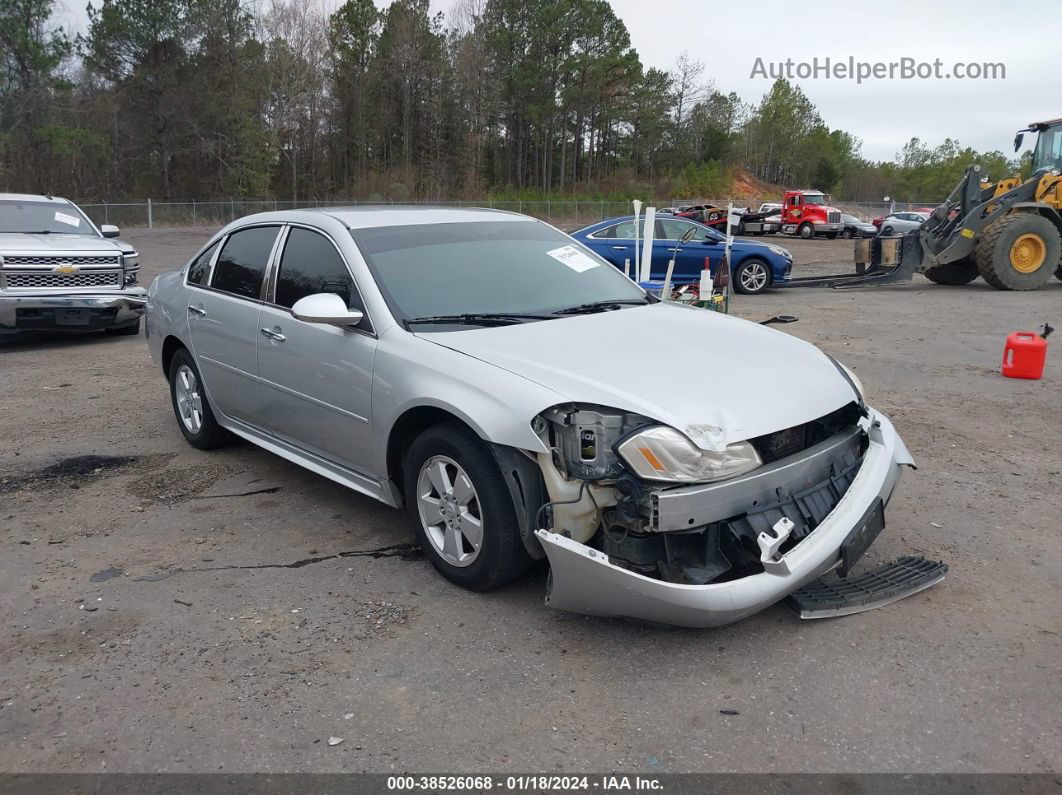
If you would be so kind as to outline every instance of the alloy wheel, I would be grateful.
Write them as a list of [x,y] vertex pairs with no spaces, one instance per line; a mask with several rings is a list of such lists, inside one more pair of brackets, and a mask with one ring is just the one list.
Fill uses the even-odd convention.
[[174,391],[180,417],[186,429],[193,434],[199,433],[203,422],[203,409],[202,400],[195,372],[188,365],[182,364],[176,372]]
[[460,567],[468,566],[478,558],[483,538],[483,518],[478,495],[472,482],[462,467],[454,460],[446,456],[437,455],[430,458],[421,467],[417,483],[417,506],[421,523],[427,537],[435,549],[447,563]]
[[755,261],[749,263],[742,268],[739,277],[742,286],[748,293],[756,293],[763,289],[766,285],[768,280],[768,276],[766,268],[762,263]]

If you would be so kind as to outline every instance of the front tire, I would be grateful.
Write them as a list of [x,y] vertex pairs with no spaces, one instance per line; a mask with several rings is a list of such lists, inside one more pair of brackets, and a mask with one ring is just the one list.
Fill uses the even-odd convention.
[[453,422],[431,427],[418,436],[406,454],[403,467],[404,491],[407,513],[421,547],[435,568],[449,580],[470,590],[485,591],[502,586],[525,572],[533,562],[522,541],[512,498],[493,455],[482,440],[461,423]]
[[1019,212],[1005,216],[989,226],[977,244],[976,259],[980,274],[992,287],[1003,290],[1035,290],[1046,284],[1058,268],[1062,247],[1059,232],[1051,221],[1037,214]]
[[814,236],[814,226],[810,223],[802,223],[798,229],[798,233],[801,238],[805,240],[811,240]]
[[754,295],[765,292],[771,284],[770,268],[765,261],[757,258],[744,259],[735,269],[733,274],[735,290],[741,294]]
[[169,376],[171,397],[174,412],[179,427],[189,444],[198,449],[207,450],[215,449],[224,445],[231,440],[230,433],[217,423],[203,386],[202,378],[192,357],[187,350],[182,348],[174,354],[170,364]]

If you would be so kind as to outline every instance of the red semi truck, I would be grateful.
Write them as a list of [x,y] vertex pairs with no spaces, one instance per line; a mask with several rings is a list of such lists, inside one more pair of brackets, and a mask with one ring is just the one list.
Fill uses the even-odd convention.
[[782,234],[797,235],[804,239],[810,239],[817,235],[824,235],[831,239],[837,237],[844,229],[840,209],[828,205],[832,197],[816,190],[790,190],[785,193],[781,216]]

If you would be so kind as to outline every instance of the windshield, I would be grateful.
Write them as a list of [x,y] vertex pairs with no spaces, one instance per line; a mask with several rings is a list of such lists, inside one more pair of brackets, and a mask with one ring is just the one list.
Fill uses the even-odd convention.
[[1048,130],[1040,131],[1033,159],[1033,172],[1043,169],[1057,169],[1062,170],[1062,125]]
[[845,223],[849,223],[853,224],[862,223],[860,219],[852,215],[845,214],[841,216]]
[[37,201],[0,200],[0,232],[64,234],[86,234],[95,236],[97,233],[83,213],[74,205],[58,201],[37,200]]
[[808,205],[822,205],[826,204],[826,197],[822,194],[804,194],[804,203]]
[[396,226],[350,230],[394,316],[401,322],[418,318],[470,314],[543,314],[591,303],[612,301],[645,302],[645,293],[610,264],[574,242],[571,238],[541,223],[522,221],[494,221]]

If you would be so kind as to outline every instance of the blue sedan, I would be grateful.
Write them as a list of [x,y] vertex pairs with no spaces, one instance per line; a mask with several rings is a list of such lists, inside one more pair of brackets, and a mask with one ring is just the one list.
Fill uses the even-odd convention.
[[[651,280],[663,280],[670,260],[683,236],[691,227],[695,229],[694,237],[678,249],[672,280],[676,284],[694,283],[698,281],[707,259],[713,275],[725,252],[725,236],[711,228],[684,218],[656,217],[651,270]],[[793,258],[786,249],[771,244],[736,238],[731,246],[731,270],[735,291],[747,294],[761,293],[773,284],[789,280]],[[634,216],[606,220],[571,233],[572,237],[588,247],[622,270],[626,259],[633,269],[635,258]],[[644,239],[644,217],[640,220],[639,247]]]

